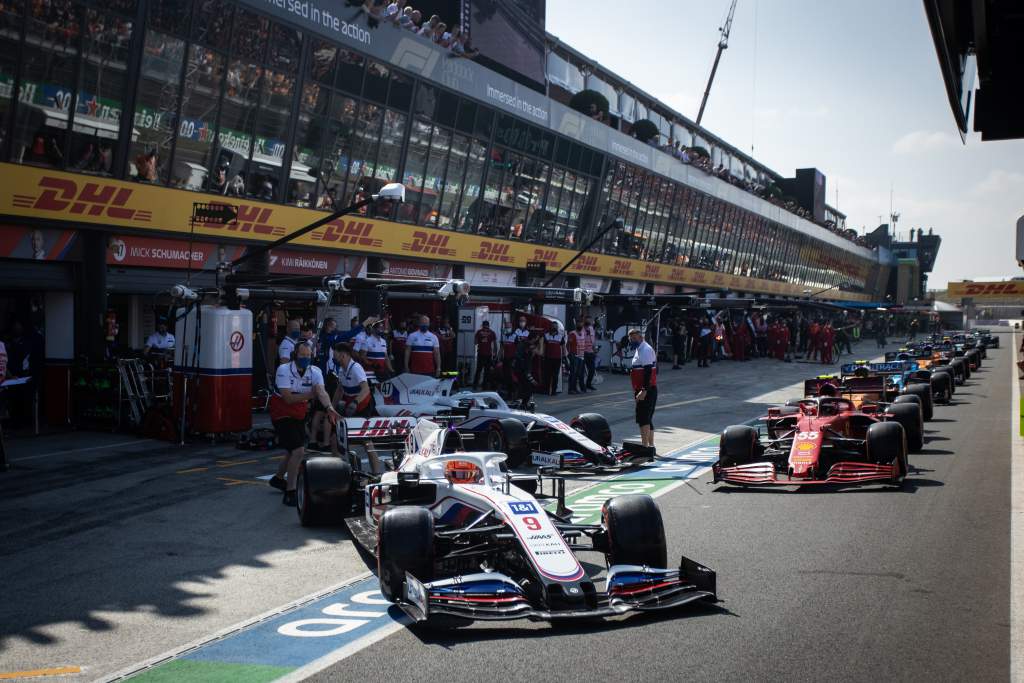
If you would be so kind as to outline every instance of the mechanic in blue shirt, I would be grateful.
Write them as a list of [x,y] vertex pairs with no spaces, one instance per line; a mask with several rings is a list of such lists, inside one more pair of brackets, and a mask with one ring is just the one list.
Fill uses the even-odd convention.
[[350,329],[347,331],[340,332],[338,336],[338,341],[353,343],[354,339],[360,334],[364,332],[364,327],[359,322],[358,316],[352,316],[350,323]]
[[337,330],[336,321],[332,316],[324,319],[321,329],[319,347],[320,351],[317,364],[324,372],[331,355],[331,351],[338,342],[342,341],[341,337],[343,333]]

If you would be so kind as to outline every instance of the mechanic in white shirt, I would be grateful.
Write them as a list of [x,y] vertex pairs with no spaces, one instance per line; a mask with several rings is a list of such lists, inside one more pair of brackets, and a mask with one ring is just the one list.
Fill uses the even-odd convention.
[[290,362],[297,343],[301,340],[301,328],[300,323],[296,318],[288,322],[286,336],[283,338],[278,347],[278,363],[282,364]]
[[640,430],[642,445],[654,448],[653,425],[653,416],[657,399],[657,359],[655,350],[644,338],[640,330],[632,328],[628,334],[630,348],[634,350],[630,374],[636,405],[635,417]]
[[363,355],[366,361],[365,367],[373,371],[379,381],[385,379],[394,374],[393,368],[389,357],[387,340],[384,335],[383,326],[383,321],[378,320],[369,328],[370,332],[363,344]]
[[514,341],[518,344],[519,341],[527,340],[530,336],[530,332],[527,326],[527,322],[526,318],[521,316],[518,320],[518,327],[514,330],[513,335]]
[[[283,504],[291,506],[296,506],[296,485],[299,468],[304,458],[306,438],[305,423],[309,401],[316,401],[325,408],[332,423],[340,417],[324,388],[324,378],[319,368],[312,364],[312,348],[305,344],[300,344],[295,348],[293,359],[277,368],[275,380],[276,390],[270,401],[269,410],[278,443],[288,453],[269,483],[273,487],[285,490]],[[282,477],[287,472],[287,481]]]
[[148,337],[144,347],[144,353],[148,354],[153,350],[162,351],[167,351],[173,349],[175,345],[175,339],[173,335],[169,333],[165,318],[160,318],[158,322],[156,331]]
[[424,315],[420,317],[419,329],[409,335],[405,353],[405,367],[410,373],[439,377],[441,364],[439,339],[429,330],[430,318]]

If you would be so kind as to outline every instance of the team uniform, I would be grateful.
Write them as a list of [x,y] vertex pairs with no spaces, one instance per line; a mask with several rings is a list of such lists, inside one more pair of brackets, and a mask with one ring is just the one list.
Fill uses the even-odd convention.
[[407,370],[404,366],[404,355],[408,338],[408,333],[403,330],[394,330],[392,333],[392,349],[394,356],[396,368],[396,372],[403,372]]
[[646,387],[647,392],[644,400],[637,400],[635,416],[638,426],[654,425],[652,421],[657,399],[657,364],[656,353],[649,343],[642,341],[637,348],[633,356],[630,376],[634,396]]
[[279,364],[287,363],[291,361],[291,357],[296,345],[296,341],[287,336],[279,343],[278,354]]
[[173,334],[168,333],[161,335],[157,332],[153,332],[147,339],[145,346],[146,346],[152,349],[163,350],[173,349],[175,345],[175,339]]
[[482,375],[486,383],[491,368],[493,367],[493,348],[496,337],[495,333],[488,328],[481,328],[474,334],[474,341],[476,349],[477,362],[474,374],[473,386],[476,388]]
[[339,385],[342,392],[342,400],[344,404],[344,409],[340,411],[343,415],[352,415],[360,417],[370,417],[373,411],[372,394],[368,393],[361,402],[358,398],[361,383],[367,382],[367,376],[362,366],[351,358],[346,368],[338,368]]
[[386,340],[381,336],[369,335],[363,343],[362,350],[367,361],[367,367],[372,370],[379,376],[387,373],[387,360],[388,352]]
[[276,372],[275,385],[277,390],[271,398],[269,410],[279,445],[289,451],[305,446],[305,420],[308,409],[308,401],[287,404],[279,392],[283,389],[288,389],[294,393],[311,393],[317,385],[324,386],[324,376],[318,367],[311,365],[304,373],[300,374],[294,361],[279,366]]
[[434,349],[439,349],[440,345],[437,337],[431,331],[423,332],[418,330],[409,335],[408,344],[410,351],[408,372],[433,376],[437,371],[434,358]]
[[559,331],[554,334],[548,333],[544,335],[544,386],[548,393],[552,395],[556,393],[561,372],[563,349],[565,335]]

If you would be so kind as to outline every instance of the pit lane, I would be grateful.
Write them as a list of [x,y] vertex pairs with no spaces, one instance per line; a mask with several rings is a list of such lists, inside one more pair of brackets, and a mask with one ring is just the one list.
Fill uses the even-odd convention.
[[[536,675],[537,662],[548,662],[578,678],[606,677],[627,671],[658,678],[688,674],[742,676],[822,673],[822,656],[850,661],[849,677],[902,671],[899,656],[940,661],[957,655],[975,668],[938,667],[936,671],[1000,672],[1008,640],[1008,590],[1009,429],[1007,411],[984,408],[1008,402],[1009,350],[993,351],[986,365],[957,395],[958,406],[939,409],[925,453],[912,458],[917,482],[904,493],[877,490],[775,494],[717,491],[702,478],[674,477],[661,498],[672,554],[684,553],[717,569],[725,610],[617,620],[607,626],[554,630],[544,625],[482,625],[445,635],[393,627],[384,643],[358,651],[322,671],[324,678],[452,676],[451,656],[460,657],[455,680]],[[262,615],[270,619],[292,604],[366,571],[366,565],[340,530],[303,530],[266,487],[251,482],[274,467],[273,454],[255,454],[222,447],[179,449],[151,442],[67,453],[18,464],[34,453],[15,451],[16,472],[0,483],[5,526],[0,538],[10,596],[0,608],[3,671],[76,664],[88,680],[124,670]],[[698,441],[798,393],[795,383],[822,370],[820,365],[759,362],[662,372],[661,408],[655,417],[661,453]],[[621,437],[635,431],[624,377],[610,376],[595,396],[540,398],[538,408],[564,418],[599,405]],[[298,637],[259,644],[300,664]],[[584,486],[615,486],[588,475],[572,479],[570,496],[601,494]],[[320,610],[339,601],[333,593],[284,615],[295,622],[298,609]],[[704,471],[702,462],[681,463],[693,477]],[[993,462],[978,468],[978,452]],[[401,647],[402,658],[380,656]]]

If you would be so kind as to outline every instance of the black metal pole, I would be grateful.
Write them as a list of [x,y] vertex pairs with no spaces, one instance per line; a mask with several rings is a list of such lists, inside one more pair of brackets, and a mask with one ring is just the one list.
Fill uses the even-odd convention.
[[617,217],[612,221],[588,243],[581,249],[558,271],[547,280],[542,287],[546,288],[550,286],[552,282],[560,276],[581,256],[588,251],[613,227],[617,226],[622,227],[624,223],[622,217]]
[[327,215],[323,218],[316,221],[296,231],[246,253],[231,262],[230,266],[233,270],[241,263],[265,254],[273,249],[281,246],[298,237],[373,203],[374,199],[371,197],[354,203],[346,208]]

